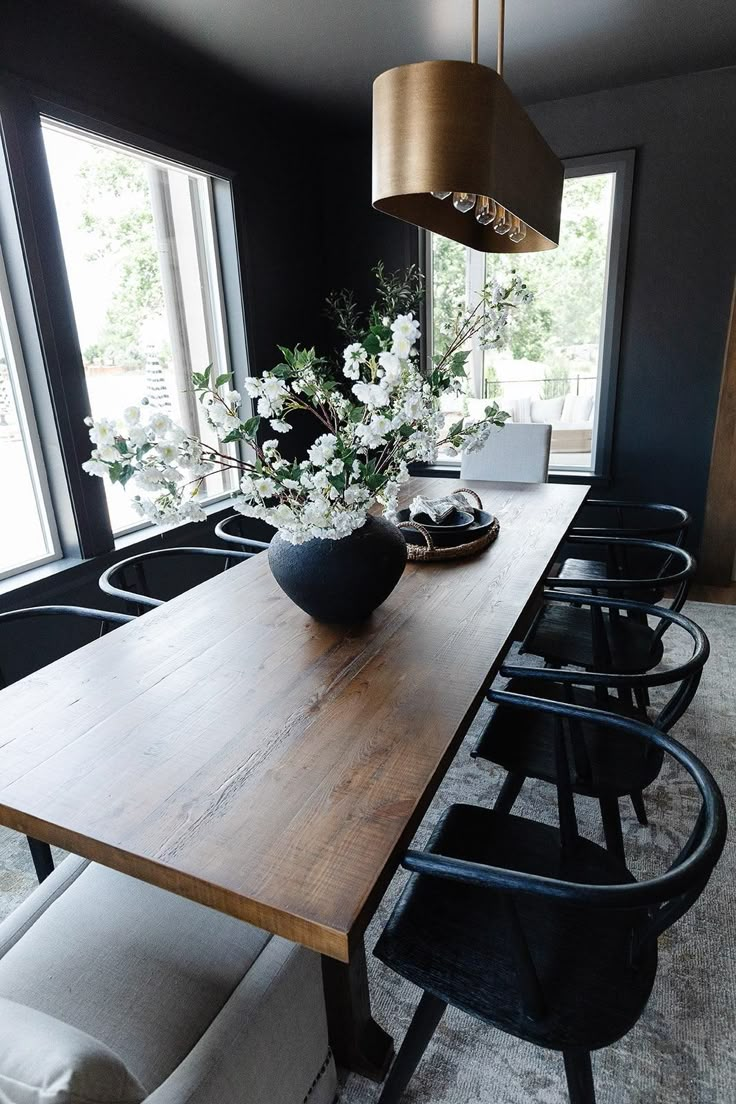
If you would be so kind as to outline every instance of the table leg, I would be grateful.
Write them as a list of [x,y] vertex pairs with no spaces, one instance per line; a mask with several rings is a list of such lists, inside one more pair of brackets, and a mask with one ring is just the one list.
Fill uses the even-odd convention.
[[361,940],[347,964],[325,956],[322,957],[323,982],[326,1002],[329,1038],[337,1065],[377,1082],[383,1081],[393,1058],[394,1052],[392,1037],[372,1018],[364,944]]

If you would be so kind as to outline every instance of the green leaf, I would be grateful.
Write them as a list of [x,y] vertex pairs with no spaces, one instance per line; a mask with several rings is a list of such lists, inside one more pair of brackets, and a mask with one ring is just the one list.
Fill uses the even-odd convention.
[[365,408],[358,405],[353,405],[350,411],[349,418],[350,422],[356,424],[362,421],[365,413]]
[[463,421],[461,420],[452,425],[447,431],[447,436],[451,438],[455,436],[463,431]]
[[261,421],[261,417],[257,415],[252,417],[242,424],[242,432],[248,437],[253,438],[257,434]]
[[382,350],[382,344],[378,337],[375,333],[369,333],[362,343],[369,356],[377,356]]
[[218,388],[222,386],[228,382],[231,378],[231,373],[228,372],[220,375],[216,378],[215,385]]

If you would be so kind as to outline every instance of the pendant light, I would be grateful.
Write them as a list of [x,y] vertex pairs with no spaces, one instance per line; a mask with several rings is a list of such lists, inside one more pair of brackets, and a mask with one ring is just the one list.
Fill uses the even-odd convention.
[[563,178],[563,167],[502,79],[504,35],[505,0],[499,0],[498,58],[496,71],[478,63],[478,0],[472,0],[471,61],[427,61],[393,68],[381,74],[373,85],[373,206],[379,210],[480,251],[517,253],[552,249],[558,244]]

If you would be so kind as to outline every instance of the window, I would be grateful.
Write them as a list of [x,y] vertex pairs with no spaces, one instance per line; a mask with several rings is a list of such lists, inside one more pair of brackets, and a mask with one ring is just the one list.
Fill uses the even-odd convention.
[[4,500],[3,505],[4,520],[0,532],[0,578],[56,559],[60,554],[50,506],[50,500],[20,347],[12,309],[3,258],[0,253],[0,469],[3,473]]
[[[207,174],[50,119],[41,122],[92,414],[96,417],[122,417],[124,409],[145,399],[212,445],[217,443],[191,390],[191,373],[213,364],[213,379],[229,371],[226,334],[213,212],[213,178]],[[113,533],[117,534],[142,526],[122,488],[104,483]],[[229,471],[207,479],[206,497],[211,499],[233,490]]]
[[475,416],[494,398],[516,421],[552,423],[551,471],[603,474],[607,467],[611,432],[630,188],[630,171],[634,155],[620,154],[566,163],[559,247],[553,251],[524,254],[481,254],[434,234],[430,241],[432,339],[437,344],[459,301],[472,305],[487,278],[502,279],[515,270],[535,295],[532,304],[522,309],[505,349],[484,351],[478,344],[470,349],[465,395],[447,403],[446,416],[454,422],[460,416]]

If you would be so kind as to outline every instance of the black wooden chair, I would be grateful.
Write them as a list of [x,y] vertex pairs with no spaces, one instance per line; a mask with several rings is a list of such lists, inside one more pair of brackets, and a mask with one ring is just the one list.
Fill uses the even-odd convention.
[[261,551],[269,547],[268,543],[249,538],[244,534],[243,530],[248,521],[242,514],[233,514],[221,520],[215,527],[215,535],[225,542]]
[[[129,557],[111,566],[100,576],[99,585],[103,592],[131,605],[137,615],[166,603],[165,599],[154,597],[151,593],[151,585],[145,569],[151,564],[177,557],[219,561],[224,571],[234,564],[250,558],[257,553],[205,547],[175,547],[152,550]],[[195,579],[188,586],[197,585]],[[186,585],[183,590],[190,589]]]
[[[134,619],[130,615],[81,607],[62,605],[50,605],[13,610],[0,614],[0,652],[5,640],[3,632],[21,621],[49,617],[66,617],[90,621],[99,627],[98,635],[103,635],[112,627],[126,623]],[[53,857],[49,844],[32,837],[27,837],[30,852],[38,880],[42,882],[54,869]],[[34,665],[12,678],[6,673],[6,669],[0,663],[0,688],[4,688],[24,675],[39,669],[39,665]],[[17,653],[17,642],[14,635],[8,637],[8,648]]]
[[[583,505],[571,531],[572,538],[616,537],[666,541],[681,547],[692,520],[691,515],[685,510],[674,505],[613,500],[589,500]],[[626,548],[617,549],[609,547],[606,555],[601,558],[594,556],[565,557],[560,565],[558,577],[583,579],[592,580],[614,575],[624,578],[638,575],[638,558],[634,550]],[[657,601],[661,598],[651,595],[648,600]]]
[[[425,851],[408,851],[402,864],[412,874],[373,953],[386,965],[422,989],[422,997],[380,1097],[380,1104],[397,1104],[448,1003],[515,1037],[563,1054],[571,1104],[595,1104],[590,1052],[616,1042],[634,1026],[646,1006],[657,972],[657,938],[692,906],[707,883],[727,837],[724,801],[712,776],[693,754],[657,728],[624,717],[506,693],[508,707],[544,709],[555,722],[561,828],[474,806],[452,805],[440,821]],[[567,756],[564,728],[570,721],[608,727],[612,742],[622,735],[635,736],[673,758],[689,776],[701,795],[702,808],[684,846],[666,873],[638,883],[620,859],[579,835],[572,790],[564,765]]]
[[587,611],[583,605],[586,594],[608,595],[653,604],[666,590],[672,594],[670,608],[677,613],[682,608],[696,567],[695,559],[680,546],[634,538],[570,538],[595,543],[601,547],[634,548],[646,553],[649,563],[647,573],[634,578],[609,575],[592,581],[582,577],[554,577],[546,580],[546,587],[578,593],[578,599],[565,604],[543,603],[521,645],[521,651],[538,655],[554,666],[578,666],[590,670],[620,673],[640,673],[650,670],[660,662],[663,654],[662,637],[667,627],[667,621],[661,621],[655,630],[648,626],[645,613],[636,602],[627,613],[594,605]]
[[[526,667],[505,663],[499,674],[510,681],[505,691],[604,710],[645,723],[650,720],[646,706],[641,704],[644,692],[656,687],[671,687],[672,692],[652,723],[667,733],[684,713],[695,695],[710,649],[705,632],[685,615],[657,606],[647,606],[601,597],[587,596],[585,604],[625,612],[635,609],[669,627],[677,626],[690,638],[691,654],[685,661],[642,674],[617,674],[608,672]],[[606,728],[570,720],[566,751],[570,766],[570,781],[573,792],[599,800],[607,848],[623,860],[624,856],[619,800],[628,794],[641,824],[648,823],[642,791],[658,777],[663,762],[663,750],[634,736],[622,734],[613,741]],[[494,806],[497,812],[510,812],[527,777],[557,783],[557,764],[554,738],[555,718],[543,710],[521,712],[498,703],[472,754],[504,768],[508,772]],[[581,601],[579,596],[550,594],[547,602],[565,604]],[[499,692],[491,688],[486,695],[490,702],[499,703]]]

